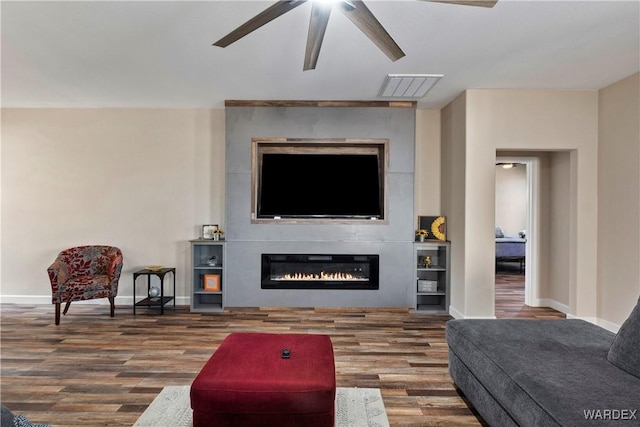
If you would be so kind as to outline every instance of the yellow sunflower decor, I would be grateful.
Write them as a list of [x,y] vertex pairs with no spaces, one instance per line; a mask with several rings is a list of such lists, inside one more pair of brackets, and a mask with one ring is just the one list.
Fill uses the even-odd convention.
[[420,216],[419,219],[419,224],[421,229],[427,230],[427,238],[433,240],[446,241],[446,217],[442,216]]
[[433,237],[437,239],[442,241],[446,240],[446,234],[445,217],[439,215],[431,224],[431,230]]

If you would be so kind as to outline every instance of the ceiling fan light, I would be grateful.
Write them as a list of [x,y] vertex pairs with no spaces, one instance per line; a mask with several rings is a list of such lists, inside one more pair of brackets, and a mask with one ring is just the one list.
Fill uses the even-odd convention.
[[423,98],[427,93],[444,75],[428,74],[388,74],[379,92],[379,97],[392,98]]

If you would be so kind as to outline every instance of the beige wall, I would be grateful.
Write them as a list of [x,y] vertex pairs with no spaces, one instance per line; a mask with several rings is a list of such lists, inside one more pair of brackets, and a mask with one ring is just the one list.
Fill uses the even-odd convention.
[[465,285],[466,279],[465,258],[466,254],[464,249],[466,204],[465,203],[465,174],[467,158],[465,154],[466,114],[466,95],[464,92],[443,109],[441,119],[442,149],[441,192],[442,213],[447,216],[447,237],[451,242],[451,285],[450,308],[454,311],[454,315],[459,314],[464,315],[467,301],[472,301],[467,296]]
[[503,229],[506,235],[511,236],[518,236],[519,231],[527,229],[528,192],[527,185],[527,173],[525,164],[521,164],[516,167],[506,169],[499,165],[495,168],[496,193],[495,202],[495,224]]
[[417,216],[441,215],[441,188],[440,184],[441,166],[441,129],[440,125],[441,115],[440,110],[416,110],[416,136],[415,159],[415,195],[414,202],[417,226]]
[[[452,241],[452,246],[462,248],[452,252],[453,270],[452,281],[453,293],[465,295],[464,300],[452,298],[452,312],[467,317],[490,317],[494,315],[494,249],[493,231],[495,216],[495,160],[497,150],[571,151],[569,173],[570,178],[569,189],[573,192],[575,201],[570,201],[571,229],[569,264],[559,267],[565,269],[569,278],[570,301],[566,301],[572,315],[596,318],[596,260],[597,235],[593,231],[597,226],[597,117],[598,95],[593,91],[509,90],[467,90],[463,114],[459,115],[453,126],[464,131],[464,150],[458,150],[457,154],[466,157],[464,188],[453,188],[457,193],[451,196],[454,201],[464,197],[464,232],[459,241]],[[458,102],[460,97],[443,110],[443,147],[450,143],[445,137],[445,112]],[[465,273],[455,278],[455,272],[462,268]],[[453,171],[444,171],[442,175],[454,175]]]
[[[50,285],[45,271],[61,249],[82,244],[109,244],[119,246],[125,254],[125,264],[119,290],[119,296],[132,295],[132,272],[151,263],[177,267],[177,295],[187,296],[189,249],[187,240],[198,236],[202,223],[223,223],[224,159],[224,110],[2,109],[2,265],[1,290],[4,302],[21,301],[20,296],[30,296],[30,301],[50,302]],[[119,304],[131,303],[120,298]]]
[[619,325],[630,313],[640,294],[640,106],[640,74],[635,74],[600,91],[599,96],[599,129],[598,172],[599,177],[598,190],[598,255],[597,259],[598,273],[598,318]]
[[549,172],[550,176],[549,199],[548,228],[548,232],[543,233],[548,242],[546,264],[541,267],[548,272],[547,280],[540,282],[540,291],[542,298],[556,302],[566,306],[570,306],[570,287],[572,271],[566,267],[571,265],[572,250],[571,243],[574,222],[571,210],[571,200],[574,196],[571,190],[571,152],[567,151],[550,152]]

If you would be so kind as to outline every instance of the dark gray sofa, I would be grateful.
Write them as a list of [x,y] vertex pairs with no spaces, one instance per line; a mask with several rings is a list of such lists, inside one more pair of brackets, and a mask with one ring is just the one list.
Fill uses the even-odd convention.
[[446,329],[446,337],[449,347],[449,370],[455,384],[488,423],[494,427],[517,426],[625,426],[640,426],[640,302],[617,335],[590,323],[580,320],[501,319],[497,320],[463,319],[448,321]]
[[4,404],[0,404],[0,410],[1,418],[0,427],[50,427],[48,424],[32,423],[23,415],[14,415]]

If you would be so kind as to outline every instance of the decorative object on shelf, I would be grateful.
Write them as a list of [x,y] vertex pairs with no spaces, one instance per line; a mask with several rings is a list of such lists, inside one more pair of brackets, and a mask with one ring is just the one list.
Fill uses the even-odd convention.
[[215,231],[217,231],[219,228],[218,224],[208,224],[202,226],[202,234],[201,238],[204,239],[214,239]]
[[159,294],[161,293],[159,288],[154,286],[149,289],[149,297],[153,299],[154,298],[156,298],[161,295]]
[[431,256],[425,256],[423,260],[423,264],[425,268],[430,268],[432,263],[432,261]]
[[216,274],[205,274],[204,277],[204,290],[207,291],[219,292],[220,290],[220,275]]
[[418,227],[422,230],[426,230],[426,238],[433,240],[446,241],[446,216],[419,216]]
[[435,280],[423,280],[419,279],[418,282],[418,292],[437,292],[437,286],[438,282]]
[[218,262],[217,257],[214,255],[207,260],[207,265],[212,266],[217,266]]
[[160,270],[165,266],[159,265],[149,265],[145,267],[148,270],[152,271],[156,271]]
[[213,240],[217,241],[220,240],[220,239],[224,233],[223,229],[217,228],[212,232],[213,238]]
[[423,229],[418,229],[416,232],[416,240],[423,243],[428,234],[427,230]]

